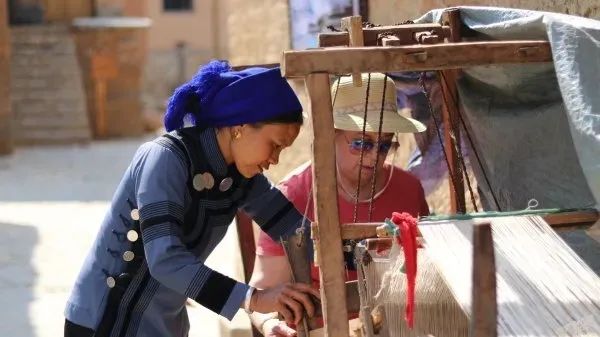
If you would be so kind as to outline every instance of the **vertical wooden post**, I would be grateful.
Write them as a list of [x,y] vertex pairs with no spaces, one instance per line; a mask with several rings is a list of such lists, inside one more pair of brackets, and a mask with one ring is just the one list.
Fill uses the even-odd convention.
[[[444,143],[445,151],[449,161],[449,178],[454,180],[450,183],[451,209],[451,213],[466,213],[465,193],[463,176],[459,174],[462,170],[459,160],[457,149],[453,146],[453,142],[451,138],[451,131],[453,131],[455,138],[454,142],[459,149],[461,145],[460,134],[460,127],[458,99],[458,94],[456,86],[456,81],[458,77],[458,70],[445,70],[440,72],[440,76],[439,80],[441,84],[442,94],[444,99],[443,107]],[[450,42],[458,42],[461,40],[460,31],[461,23],[459,9],[454,8],[446,11],[448,18],[451,33]]]
[[496,277],[495,258],[491,224],[488,222],[473,225],[473,259],[472,282],[472,290],[471,321],[470,336],[475,337],[497,337],[497,309],[496,286]]
[[336,175],[333,119],[329,77],[328,73],[317,73],[306,76],[306,86],[310,99],[311,113],[314,139],[313,140],[313,193],[315,205],[315,212],[319,235],[317,242],[320,265],[321,298],[326,337],[348,337],[349,328],[347,310],[341,234],[337,199],[338,195]]
[[238,242],[240,247],[243,266],[243,270],[246,283],[249,282],[252,275],[256,251],[255,237],[251,218],[247,214],[242,211],[238,211],[236,214],[236,227],[238,234]]
[[[300,283],[311,284],[312,282],[310,271],[311,267],[310,259],[308,253],[307,245],[308,241],[305,236],[310,235],[307,228],[303,235],[296,234],[289,237],[283,244],[287,258],[290,264],[293,282]],[[296,329],[298,337],[309,337],[310,330],[316,329],[317,327],[315,320],[305,316],[297,327]],[[308,331],[304,331],[306,327]]]
[[8,1],[0,1],[0,87],[0,155],[4,154],[8,154],[13,151],[12,128],[12,122],[13,118],[12,113],[10,95],[10,33],[8,23],[8,10],[7,5]]
[[[364,46],[364,39],[362,27],[362,17],[360,16],[343,17],[341,21],[341,26],[342,30],[347,30],[349,35],[349,46],[354,47],[360,47]],[[360,73],[352,73],[353,80],[353,84],[358,87],[362,86],[362,77]]]

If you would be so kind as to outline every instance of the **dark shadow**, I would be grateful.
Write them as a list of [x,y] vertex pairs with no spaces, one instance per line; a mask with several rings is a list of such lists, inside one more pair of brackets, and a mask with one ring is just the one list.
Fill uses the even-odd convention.
[[30,315],[29,308],[34,299],[33,289],[36,279],[36,274],[32,262],[33,252],[39,238],[37,230],[33,227],[0,222],[0,323],[0,336],[27,337],[33,337],[35,332],[31,323],[33,319]]

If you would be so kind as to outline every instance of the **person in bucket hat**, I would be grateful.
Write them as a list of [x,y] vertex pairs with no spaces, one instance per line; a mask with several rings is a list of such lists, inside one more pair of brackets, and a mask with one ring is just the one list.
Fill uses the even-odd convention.
[[[393,80],[381,73],[364,73],[362,77],[362,86],[355,87],[351,76],[342,76],[331,85],[335,139],[339,215],[340,223],[382,221],[391,216],[393,212],[406,212],[416,217],[429,215],[429,210],[420,181],[408,173],[385,160],[388,155],[394,152],[398,145],[395,141],[395,134],[400,133],[415,133],[422,132],[426,129],[423,124],[413,119],[404,117],[398,112],[396,90]],[[281,245],[261,231],[258,238],[255,263],[250,284],[260,288],[271,288],[290,281],[289,266]],[[299,211],[306,212],[305,216],[311,220],[315,220],[312,195],[312,163],[306,163],[289,174],[278,186]],[[294,327],[278,319],[276,315],[253,313],[250,321],[266,336],[293,336],[295,332]],[[356,278],[356,272],[351,254],[345,254],[348,281]],[[312,264],[311,273],[314,288],[319,288],[319,276],[317,267]],[[368,212],[372,201],[372,214]],[[357,204],[355,217],[355,203]],[[365,107],[367,111],[365,120]]]

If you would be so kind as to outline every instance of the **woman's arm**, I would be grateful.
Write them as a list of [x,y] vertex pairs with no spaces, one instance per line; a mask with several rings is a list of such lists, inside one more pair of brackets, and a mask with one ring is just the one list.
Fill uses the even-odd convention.
[[151,142],[145,144],[136,155],[132,172],[135,183],[136,203],[140,213],[140,224],[149,273],[162,284],[181,294],[193,299],[209,309],[231,320],[242,304],[246,293],[249,287],[215,271],[205,265],[185,247],[181,239],[181,225],[184,220],[184,202],[188,172],[188,168],[180,154],[157,143]]
[[[285,256],[270,256],[256,255],[252,276],[249,284],[259,289],[271,288],[290,282],[291,280],[289,268],[290,268],[289,264]],[[271,320],[276,321],[279,325],[279,319],[277,313],[261,313],[255,312],[249,315],[252,323],[261,333],[265,334],[263,328],[267,322]]]

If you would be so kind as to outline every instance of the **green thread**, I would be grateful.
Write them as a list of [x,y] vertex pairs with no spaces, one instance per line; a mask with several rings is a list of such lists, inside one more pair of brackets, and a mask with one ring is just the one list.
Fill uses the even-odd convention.
[[550,209],[524,210],[517,211],[499,212],[495,211],[471,213],[466,214],[446,215],[436,215],[424,217],[420,217],[419,221],[431,221],[454,220],[467,220],[477,218],[485,218],[509,216],[535,215],[546,214],[554,214],[571,212],[586,211],[596,211],[596,208],[574,208],[568,209],[552,208]]

